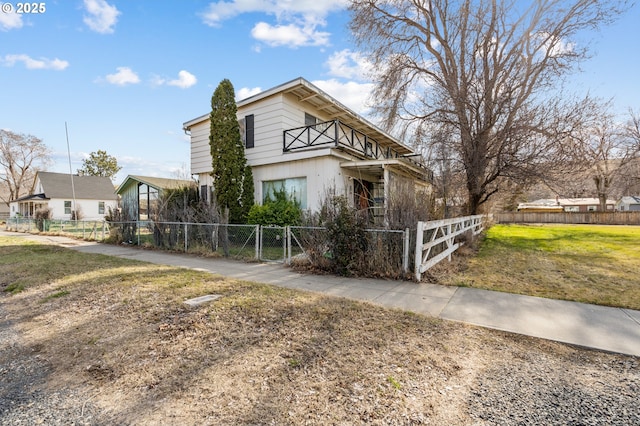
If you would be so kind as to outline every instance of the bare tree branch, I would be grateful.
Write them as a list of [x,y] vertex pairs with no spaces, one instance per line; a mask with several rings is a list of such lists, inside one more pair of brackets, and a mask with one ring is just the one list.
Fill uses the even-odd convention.
[[[372,77],[377,83],[373,95],[377,105],[375,109],[387,130],[400,129],[404,138],[425,134],[427,128],[442,126],[455,129],[456,136],[447,146],[464,166],[469,212],[476,213],[479,207],[498,191],[503,179],[526,180],[539,171],[542,164],[549,164],[564,130],[563,120],[572,110],[554,90],[587,54],[587,49],[574,41],[578,34],[610,22],[626,8],[626,2],[536,0],[531,3],[501,0],[351,0],[351,28],[356,40],[367,53],[378,73]],[[428,141],[413,140],[417,145]]]
[[0,192],[0,200],[8,204],[12,200],[19,198],[21,196],[26,195],[32,184],[37,171],[47,164],[50,154],[49,148],[37,137],[30,135],[19,134],[6,130],[0,130],[0,184],[6,189],[7,193]]

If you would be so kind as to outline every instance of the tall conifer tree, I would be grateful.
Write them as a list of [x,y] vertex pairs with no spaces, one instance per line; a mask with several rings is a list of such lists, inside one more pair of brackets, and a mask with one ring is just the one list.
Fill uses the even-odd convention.
[[222,210],[229,209],[229,223],[244,223],[248,212],[254,202],[254,187],[251,169],[246,163],[243,143],[237,118],[237,109],[233,84],[227,79],[223,79],[214,92],[211,99],[210,130],[210,150],[212,158],[212,174],[214,185],[214,190],[218,204]]

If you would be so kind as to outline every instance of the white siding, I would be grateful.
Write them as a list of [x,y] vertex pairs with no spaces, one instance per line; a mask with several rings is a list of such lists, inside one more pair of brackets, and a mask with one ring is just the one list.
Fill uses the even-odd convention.
[[307,209],[314,211],[318,210],[321,202],[329,190],[334,190],[339,193],[344,193],[344,179],[340,167],[340,162],[337,157],[326,157],[296,161],[288,163],[286,167],[281,164],[266,165],[253,168],[253,173],[256,191],[255,196],[256,202],[260,203],[263,197],[262,190],[262,182],[290,178],[294,178],[305,177],[307,182]]
[[[80,220],[103,220],[105,215],[109,213],[109,207],[114,211],[117,207],[117,201],[113,200],[104,200],[105,206],[105,214],[99,214],[99,200],[93,200],[79,199],[75,201],[80,213]],[[66,220],[72,219],[70,214],[65,214],[64,203],[66,201],[70,201],[72,200],[54,199],[50,199],[48,205],[52,212],[52,218]]]
[[[247,162],[252,168],[255,187],[255,200],[259,203],[262,199],[262,182],[290,178],[307,177],[307,208],[314,211],[319,209],[321,202],[328,190],[334,190],[339,194],[346,194],[351,200],[353,188],[352,178],[362,178],[356,172],[348,171],[344,175],[339,163],[346,159],[334,156],[330,148],[290,153],[283,153],[283,135],[285,130],[301,127],[305,125],[305,113],[312,114],[322,122],[332,119],[321,111],[303,107],[293,95],[279,93],[239,108],[237,116],[241,119],[248,115],[254,114],[254,147],[245,150]],[[191,172],[199,175],[199,185],[211,185],[211,159],[209,145],[210,123],[204,116],[202,121],[191,127]]]
[[191,128],[191,173],[208,173],[212,170],[211,165],[212,161],[210,153],[209,139],[210,129],[209,121],[204,120]]

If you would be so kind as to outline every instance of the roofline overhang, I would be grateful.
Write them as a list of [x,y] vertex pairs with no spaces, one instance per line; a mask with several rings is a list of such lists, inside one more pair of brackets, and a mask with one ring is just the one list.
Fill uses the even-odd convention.
[[[374,139],[382,138],[388,143],[392,144],[401,154],[411,154],[415,153],[411,148],[375,125],[310,82],[301,77],[292,80],[244,99],[236,102],[237,107],[240,108],[250,104],[281,93],[288,93],[298,88],[303,87],[314,93],[309,97],[319,97],[342,112],[338,115],[357,122],[370,131],[365,133],[375,133]],[[183,131],[189,131],[195,125],[209,119],[210,114],[205,114],[183,123]]]
[[398,159],[381,159],[379,160],[363,160],[347,161],[339,163],[341,168],[357,170],[360,169],[370,169],[368,170],[379,168],[381,172],[387,169],[394,170],[398,170],[422,181],[429,184],[428,171],[424,170],[417,166]]

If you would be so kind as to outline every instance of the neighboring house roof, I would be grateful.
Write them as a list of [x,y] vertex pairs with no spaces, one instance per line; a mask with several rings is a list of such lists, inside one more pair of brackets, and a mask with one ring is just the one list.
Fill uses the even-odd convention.
[[[568,206],[592,205],[599,205],[600,202],[598,198],[558,198],[559,205]],[[605,204],[615,204],[615,200],[607,199]]]
[[70,174],[61,173],[45,172],[40,171],[36,175],[31,193],[35,192],[36,185],[39,183],[42,189],[42,195],[49,199],[72,199],[75,194],[75,199],[115,200],[117,199],[114,187],[109,177],[91,176],[85,176],[73,175],[73,188]]
[[157,189],[177,189],[189,186],[194,185],[194,181],[188,180],[153,177],[134,175],[129,175],[118,187],[115,192],[119,194],[128,186],[136,182],[145,184]]
[[[556,199],[542,199],[525,203],[520,203],[517,210],[530,209],[547,210],[552,211],[564,207],[570,206],[599,205],[599,198],[558,198]],[[615,201],[611,200],[607,200],[606,205],[615,204]]]
[[12,201],[13,202],[17,202],[31,200],[47,200],[51,199],[45,196],[47,195],[40,193],[42,194],[34,194],[26,195],[17,199]]
[[[296,95],[301,102],[305,102],[347,125],[371,137],[381,144],[393,147],[400,155],[410,155],[415,153],[412,149],[376,126],[317,87],[302,77],[295,79],[237,102],[238,109],[271,96],[282,93],[290,93]],[[206,114],[186,122],[182,125],[184,130],[189,130],[193,125],[209,119],[210,115]]]
[[628,205],[635,204],[640,204],[640,196],[625,196],[621,198],[618,203],[621,204],[630,204]]

